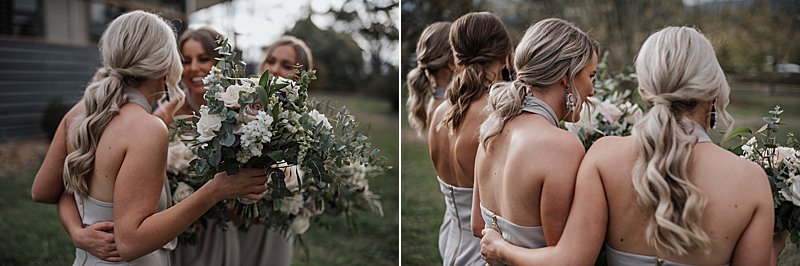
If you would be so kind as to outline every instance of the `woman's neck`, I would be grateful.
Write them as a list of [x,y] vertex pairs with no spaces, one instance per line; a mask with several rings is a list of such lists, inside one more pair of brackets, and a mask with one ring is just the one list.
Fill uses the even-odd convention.
[[555,113],[556,117],[559,121],[564,120],[568,113],[566,109],[566,101],[564,93],[560,91],[564,89],[557,85],[559,84],[555,84],[538,90],[529,90],[530,94],[544,102],[552,108]]
[[162,93],[164,93],[161,81],[156,79],[148,79],[135,88],[137,90],[141,92],[144,96],[148,104],[153,106],[156,101]]
[[436,87],[441,87],[445,88],[448,86],[452,79],[452,72],[448,70],[445,68],[438,70],[434,75],[434,78],[436,83]]

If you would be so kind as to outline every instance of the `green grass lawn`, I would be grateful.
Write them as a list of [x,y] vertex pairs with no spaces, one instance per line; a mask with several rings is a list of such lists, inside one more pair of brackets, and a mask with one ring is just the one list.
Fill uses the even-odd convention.
[[[384,212],[383,218],[371,212],[357,212],[354,220],[359,231],[350,230],[344,217],[323,217],[328,229],[313,225],[302,238],[309,247],[310,262],[305,260],[305,254],[297,243],[293,265],[397,265],[398,261],[399,226],[398,219],[399,198],[398,177],[398,146],[397,113],[391,111],[390,105],[380,100],[344,95],[330,95],[315,93],[311,97],[322,98],[330,98],[334,106],[346,105],[361,124],[361,130],[368,135],[374,146],[380,149],[393,169],[384,174],[370,180],[370,189],[380,196]],[[10,173],[0,173],[0,265],[69,265],[74,258],[74,246],[58,220],[55,205],[42,204],[33,202],[30,197],[30,188],[37,169],[30,169],[25,171]]]
[[[438,232],[444,211],[444,204],[429,157],[426,143],[415,135],[414,131],[408,126],[406,110],[402,110],[402,147],[401,164],[403,168],[401,179],[402,185],[402,261],[404,265],[428,265],[441,264],[441,259],[438,252]],[[771,96],[760,93],[749,93],[733,92],[731,98],[731,103],[729,111],[736,121],[735,128],[744,126],[756,130],[763,125],[761,117],[769,115],[769,111],[778,103],[785,111],[782,116],[782,122],[788,125],[781,126],[779,130],[780,139],[784,139],[787,132],[793,132],[800,136],[800,96]],[[792,244],[788,244],[781,256],[780,265],[800,265],[800,250]],[[406,96],[404,92],[404,102]]]

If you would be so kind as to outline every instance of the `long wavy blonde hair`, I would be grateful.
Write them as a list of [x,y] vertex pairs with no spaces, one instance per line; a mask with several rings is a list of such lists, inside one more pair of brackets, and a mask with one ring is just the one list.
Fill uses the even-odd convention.
[[487,119],[481,126],[480,140],[484,148],[488,148],[488,141],[500,132],[507,121],[521,113],[526,92],[526,88],[535,91],[560,82],[562,77],[566,76],[573,93],[578,101],[582,98],[574,84],[575,77],[582,69],[588,65],[598,48],[596,42],[585,33],[571,23],[561,19],[550,18],[538,22],[529,28],[515,50],[514,63],[517,70],[517,77],[515,81],[498,83],[494,84],[490,91],[487,108],[489,112]]
[[87,179],[91,177],[94,167],[97,145],[105,128],[128,100],[123,88],[135,88],[148,79],[164,79],[169,95],[179,99],[179,106],[182,105],[184,95],[178,86],[182,72],[182,65],[176,42],[175,32],[168,22],[156,15],[142,11],[131,11],[113,20],[103,34],[98,44],[106,74],[101,75],[86,88],[83,98],[86,112],[75,117],[68,130],[67,141],[68,145],[76,149],[66,157],[63,171],[65,188],[69,193],[75,193],[84,198],[88,195]]
[[708,253],[711,247],[709,236],[701,227],[700,220],[707,201],[701,190],[690,181],[687,171],[692,150],[698,138],[691,134],[693,123],[685,114],[702,102],[715,101],[718,119],[728,130],[734,121],[726,111],[730,89],[710,42],[696,29],[685,27],[668,27],[651,35],[644,43],[636,59],[636,69],[641,97],[653,106],[643,118],[633,127],[633,137],[639,154],[632,172],[632,179],[639,205],[650,218],[646,230],[647,243],[658,250],[681,256],[697,251]]
[[494,78],[492,73],[487,73],[487,68],[493,61],[504,60],[512,54],[513,48],[509,33],[501,20],[494,14],[487,12],[473,12],[462,16],[452,24],[450,32],[450,42],[455,60],[456,68],[453,78],[446,92],[445,97],[451,105],[441,123],[438,127],[446,126],[452,134],[465,119],[467,107],[486,93]]
[[424,135],[428,129],[428,104],[433,94],[433,90],[438,86],[446,86],[449,84],[436,84],[434,76],[440,71],[446,71],[449,65],[453,63],[453,55],[450,44],[448,39],[451,26],[451,22],[436,22],[426,27],[421,34],[416,48],[417,58],[417,67],[411,70],[407,75],[408,99],[406,104],[409,114],[408,120],[410,125],[415,129],[420,136]]

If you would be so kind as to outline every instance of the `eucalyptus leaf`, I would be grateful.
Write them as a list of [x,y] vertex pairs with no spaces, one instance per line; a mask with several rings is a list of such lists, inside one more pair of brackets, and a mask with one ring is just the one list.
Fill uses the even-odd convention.
[[720,145],[724,144],[724,143],[733,138],[739,136],[739,137],[743,134],[752,134],[752,132],[750,128],[745,127],[741,127],[731,131],[731,132],[728,136],[724,137],[722,141],[721,140]]

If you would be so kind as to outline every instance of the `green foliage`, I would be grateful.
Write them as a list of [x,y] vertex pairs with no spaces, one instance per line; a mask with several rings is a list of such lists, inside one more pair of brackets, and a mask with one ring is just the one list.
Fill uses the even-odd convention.
[[47,135],[49,139],[52,139],[55,133],[58,128],[62,118],[68,112],[70,107],[65,104],[59,99],[51,99],[47,105],[42,113],[42,126]]
[[787,140],[785,145],[777,142],[776,138],[781,119],[780,115],[784,112],[778,105],[768,112],[772,115],[761,118],[765,123],[763,127],[753,133],[750,129],[740,128],[725,137],[723,142],[737,137],[741,140],[739,144],[728,149],[735,153],[754,162],[763,168],[770,182],[773,195],[775,221],[774,232],[788,231],[790,241],[800,245],[800,198],[795,194],[797,182],[800,182],[800,146],[792,133],[787,134]]

